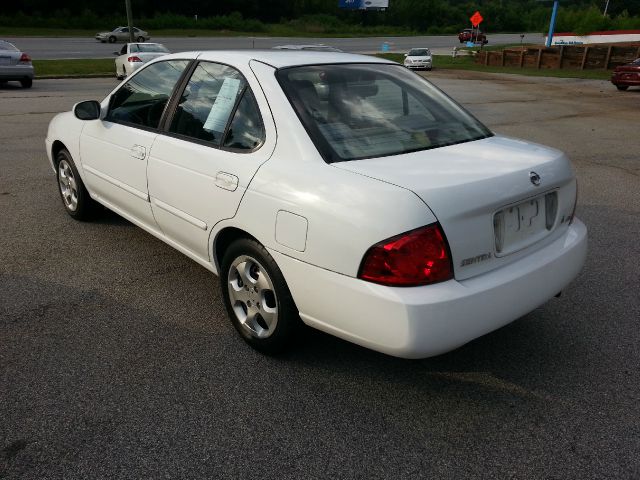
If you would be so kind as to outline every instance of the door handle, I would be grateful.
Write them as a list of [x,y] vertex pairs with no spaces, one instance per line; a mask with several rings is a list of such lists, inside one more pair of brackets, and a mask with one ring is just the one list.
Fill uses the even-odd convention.
[[215,178],[215,184],[220,188],[231,191],[235,191],[237,189],[239,180],[237,176],[224,172],[218,172]]

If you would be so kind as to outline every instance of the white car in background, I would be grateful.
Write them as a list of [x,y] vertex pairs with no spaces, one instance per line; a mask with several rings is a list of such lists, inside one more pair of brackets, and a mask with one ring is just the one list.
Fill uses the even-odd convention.
[[[120,26],[109,32],[100,32],[95,34],[95,39],[103,43],[109,42],[110,43],[115,43],[118,41],[122,41],[127,42],[130,38],[128,27]],[[151,38],[147,32],[133,26],[133,39],[140,43],[142,42],[149,41]]]
[[413,48],[405,55],[404,66],[410,69],[419,69],[432,70],[433,65],[432,62],[432,56],[431,51],[427,48]]
[[157,43],[128,43],[123,46],[119,52],[113,52],[118,56],[115,60],[115,64],[116,78],[123,79],[131,74],[145,63],[162,56],[171,53],[164,45]]
[[220,276],[221,295],[232,323],[246,341],[261,352],[276,353],[292,343],[302,322],[347,340],[397,357],[418,358],[444,353],[519,318],[556,296],[576,277],[586,259],[587,229],[574,215],[578,187],[570,162],[561,151],[495,134],[430,83],[396,63],[367,56],[306,51],[290,52],[248,50],[177,53],[147,63],[101,101],[83,101],[51,121],[46,139],[46,149],[66,213],[77,220],[89,220],[101,203]]

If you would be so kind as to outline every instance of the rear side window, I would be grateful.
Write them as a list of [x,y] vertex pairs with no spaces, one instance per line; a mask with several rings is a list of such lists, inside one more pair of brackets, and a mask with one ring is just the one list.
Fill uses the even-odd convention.
[[261,144],[264,138],[264,128],[253,94],[242,74],[234,68],[216,63],[202,62],[196,68],[181,97],[169,129],[170,133],[206,142],[212,145],[242,150],[253,150]]
[[126,83],[113,95],[106,120],[119,123],[151,128],[157,128],[166,105],[177,83],[188,64],[188,60],[174,60],[154,63],[143,69]]

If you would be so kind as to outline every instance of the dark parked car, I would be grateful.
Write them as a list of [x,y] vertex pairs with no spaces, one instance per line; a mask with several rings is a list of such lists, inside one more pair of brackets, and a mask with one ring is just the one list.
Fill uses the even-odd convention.
[[640,86],[640,58],[639,58],[628,64],[616,67],[611,78],[611,82],[620,90],[627,90],[629,86]]
[[471,41],[475,43],[479,43],[486,44],[488,43],[486,36],[483,32],[476,29],[468,28],[460,32],[458,36],[460,43],[465,43]]

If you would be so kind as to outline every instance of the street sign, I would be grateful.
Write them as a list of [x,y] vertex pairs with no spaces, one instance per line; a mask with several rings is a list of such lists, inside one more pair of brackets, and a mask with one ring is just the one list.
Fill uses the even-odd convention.
[[470,17],[470,21],[471,21],[473,27],[478,27],[480,23],[484,20],[482,16],[479,11],[477,11]]

